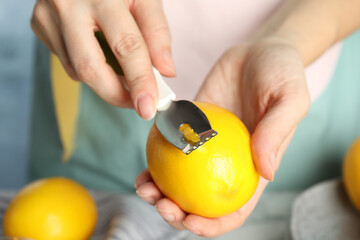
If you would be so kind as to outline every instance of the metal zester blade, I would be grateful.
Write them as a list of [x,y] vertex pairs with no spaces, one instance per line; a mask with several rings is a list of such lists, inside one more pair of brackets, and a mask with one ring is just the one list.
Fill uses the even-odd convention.
[[[166,140],[186,154],[189,154],[207,141],[213,137],[217,135],[217,132],[211,128],[210,122],[208,120],[206,116],[196,105],[189,101],[183,100],[178,101],[172,101],[169,107],[164,111],[159,111],[156,115],[155,122],[156,126],[160,132],[165,138]],[[189,124],[194,131],[196,133],[200,140],[198,143],[194,144],[189,143],[184,137],[183,133],[179,129],[181,125],[186,123]]]

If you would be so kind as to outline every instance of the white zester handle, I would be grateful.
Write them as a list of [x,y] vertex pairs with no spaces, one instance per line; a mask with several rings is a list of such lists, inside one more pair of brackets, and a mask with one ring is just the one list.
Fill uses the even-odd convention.
[[176,99],[176,95],[166,83],[163,79],[163,78],[157,69],[153,67],[153,71],[155,76],[158,88],[159,96],[159,98],[157,108],[158,111],[163,111],[167,109],[170,106],[171,102],[175,100]]
[[[162,75],[160,73],[157,69],[153,67],[153,72],[156,79],[157,84],[158,88],[159,98],[157,106],[157,110],[159,111],[163,111],[167,109],[170,106],[171,102],[175,100],[176,99],[176,95],[166,83],[163,79]],[[125,88],[125,89],[129,91],[129,88],[127,83],[124,79],[122,82]]]

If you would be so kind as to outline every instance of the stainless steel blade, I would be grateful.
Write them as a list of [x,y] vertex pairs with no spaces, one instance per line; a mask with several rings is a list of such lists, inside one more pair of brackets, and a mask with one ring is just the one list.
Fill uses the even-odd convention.
[[[196,105],[189,101],[183,100],[178,101],[173,101],[166,111],[159,111],[156,115],[155,122],[156,126],[160,132],[165,138],[166,140],[186,154],[189,154],[207,141],[216,136],[217,132],[212,129],[210,123],[205,115]],[[186,141],[182,133],[179,129],[180,125],[188,123],[195,132],[200,138],[200,142],[194,145],[191,144]]]

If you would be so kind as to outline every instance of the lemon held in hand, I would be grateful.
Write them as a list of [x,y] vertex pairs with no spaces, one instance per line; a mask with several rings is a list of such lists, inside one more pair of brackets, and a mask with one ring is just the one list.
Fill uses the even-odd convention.
[[346,191],[351,201],[356,208],[360,211],[360,136],[351,146],[348,150],[344,160],[343,167],[343,179]]
[[42,179],[29,184],[20,191],[11,202],[4,216],[3,228],[5,236],[22,237],[26,237],[38,240],[82,240],[89,239],[95,227],[97,220],[97,212],[95,202],[89,193],[83,186],[72,180],[60,177]]
[[206,217],[220,217],[234,212],[247,202],[255,192],[259,179],[259,175],[256,171],[251,155],[250,140],[250,134],[244,125],[235,115],[224,109],[214,105],[206,103],[195,103],[206,115],[213,129],[219,134],[188,155],[185,154],[167,141],[154,125],[149,134],[147,144],[147,159],[150,173],[154,181],[164,195],[173,201],[186,212],[195,214]]

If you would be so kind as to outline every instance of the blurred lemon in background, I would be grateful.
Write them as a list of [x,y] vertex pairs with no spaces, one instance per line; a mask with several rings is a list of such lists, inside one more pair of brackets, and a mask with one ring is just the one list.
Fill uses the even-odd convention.
[[38,240],[82,240],[89,239],[96,225],[97,219],[97,211],[95,202],[89,192],[82,186],[78,183],[72,180],[60,177],[43,179],[38,180],[24,187],[14,198],[8,207],[4,217],[3,226],[5,236],[22,237],[26,237]]
[[[195,214],[206,217],[217,217],[229,214],[237,210],[249,200],[256,190],[259,179],[259,175],[255,168],[251,154],[250,141],[250,135],[248,131],[241,121],[232,113],[224,109],[214,105],[206,103],[195,103],[206,115],[212,127],[218,134],[200,147],[187,155],[172,145],[165,139],[154,125],[149,134],[147,144],[147,159],[150,173],[154,181],[164,195],[173,201],[186,212]],[[191,130],[180,129],[186,138],[190,139],[196,139]]]
[[359,136],[350,147],[348,150],[344,160],[343,167],[343,179],[346,191],[351,201],[356,208],[360,211],[360,138]]

